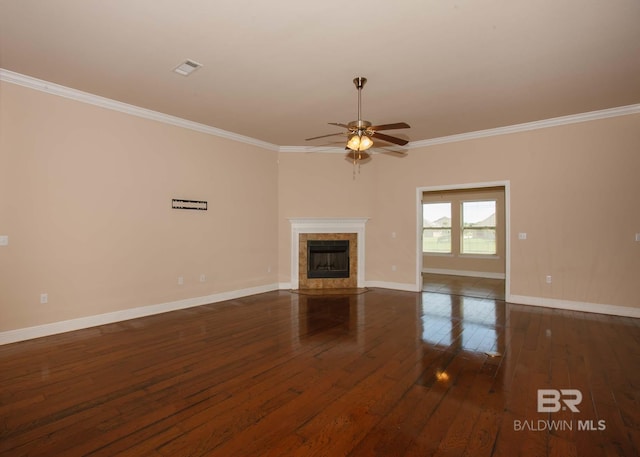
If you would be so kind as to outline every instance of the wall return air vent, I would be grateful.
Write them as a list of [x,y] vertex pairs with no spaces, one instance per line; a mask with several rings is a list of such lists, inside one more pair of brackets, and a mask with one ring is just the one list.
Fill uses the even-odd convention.
[[175,68],[173,71],[181,75],[186,76],[190,75],[194,71],[203,66],[201,64],[189,59],[184,62]]

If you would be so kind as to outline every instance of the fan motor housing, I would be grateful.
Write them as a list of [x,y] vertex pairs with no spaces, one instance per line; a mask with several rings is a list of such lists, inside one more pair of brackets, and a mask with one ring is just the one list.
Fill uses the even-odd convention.
[[361,129],[366,129],[372,126],[371,122],[363,120],[359,120],[357,121],[352,121],[347,124],[349,128],[354,129],[360,130]]

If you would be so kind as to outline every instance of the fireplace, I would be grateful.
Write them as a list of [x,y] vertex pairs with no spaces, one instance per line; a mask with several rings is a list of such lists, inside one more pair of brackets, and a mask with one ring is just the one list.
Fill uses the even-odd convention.
[[[364,287],[365,224],[368,218],[342,218],[338,219],[308,218],[291,219],[291,289],[333,289],[356,288]],[[313,243],[317,241],[326,241],[333,242],[321,248],[327,251],[336,251],[346,240],[348,244],[344,254],[330,253],[333,257],[332,266],[330,262],[321,274],[329,273],[333,276],[336,270],[341,270],[343,277],[309,277],[308,273],[310,268],[308,264],[310,253],[308,242]],[[342,261],[334,257],[339,256],[345,255],[344,260],[347,265],[342,265]],[[322,268],[314,268],[313,260],[311,270],[322,270]],[[322,267],[322,263],[318,263],[317,267]]]
[[345,240],[307,240],[307,278],[349,278],[350,273],[349,250],[349,239]]
[[310,233],[299,235],[299,253],[298,264],[299,265],[299,289],[353,288],[357,287],[358,258],[357,246],[358,242],[356,233]]

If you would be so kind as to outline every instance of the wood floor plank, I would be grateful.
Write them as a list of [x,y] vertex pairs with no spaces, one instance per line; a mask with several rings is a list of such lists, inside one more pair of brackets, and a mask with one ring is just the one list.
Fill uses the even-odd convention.
[[[640,455],[640,320],[516,305],[483,297],[467,297],[437,292],[416,293],[374,289],[357,295],[306,296],[279,291],[7,345],[0,347],[0,456],[199,456],[294,455],[408,456],[412,455],[473,456],[628,456]],[[577,389],[584,395],[578,411],[537,412],[537,389]],[[573,428],[552,429],[563,422]],[[456,290],[466,290],[458,278]]]
[[[489,456],[493,455],[504,412],[503,392],[500,386],[501,383],[496,383],[496,378],[502,377],[503,372],[501,368],[503,364],[496,364],[486,363],[483,367],[484,375],[488,378],[492,378],[492,382],[482,401],[479,404],[480,413],[471,427],[464,451],[461,455],[471,457],[476,457]],[[474,397],[473,401],[477,401]]]
[[[459,411],[449,426],[447,431],[434,456],[462,455],[466,452],[471,452],[475,456],[486,455],[490,455],[488,446],[484,450],[470,439],[470,431],[473,431],[482,414],[487,408],[491,393],[491,388],[494,382],[493,376],[495,372],[485,363],[487,356],[478,356],[473,360],[467,359],[467,366],[463,375],[471,380],[471,384]],[[469,445],[475,445],[470,450]]]
[[451,424],[457,416],[470,391],[477,374],[475,369],[468,369],[467,361],[459,352],[441,373],[436,374],[436,379],[433,385],[433,390],[441,393],[441,398],[437,406],[425,424],[420,434],[416,436],[406,451],[406,456],[413,456],[434,455],[442,444]]

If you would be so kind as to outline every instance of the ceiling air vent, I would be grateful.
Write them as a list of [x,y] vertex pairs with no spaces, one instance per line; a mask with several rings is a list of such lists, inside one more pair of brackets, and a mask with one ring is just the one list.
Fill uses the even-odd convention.
[[203,65],[192,60],[187,60],[181,64],[174,69],[174,72],[184,76],[187,76],[202,66]]

